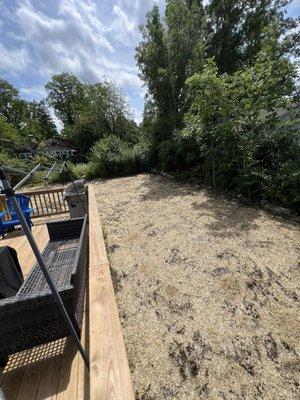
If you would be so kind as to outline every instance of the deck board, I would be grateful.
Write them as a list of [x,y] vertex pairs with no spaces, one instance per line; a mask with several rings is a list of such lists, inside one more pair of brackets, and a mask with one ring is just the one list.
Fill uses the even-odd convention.
[[89,271],[90,337],[90,400],[134,400],[134,395],[129,368],[114,292],[110,272],[97,205],[93,186],[89,186],[89,239],[89,252],[90,264]]
[[[0,371],[0,385],[7,400],[134,400],[134,396],[126,353],[110,273],[97,205],[93,187],[89,185],[89,276],[87,284],[81,339],[81,343],[89,355],[91,372],[88,373],[83,361],[71,338],[66,338],[12,355],[4,371]],[[4,240],[0,240],[0,246],[8,245],[16,249],[24,276],[28,274],[35,263],[35,258],[25,236],[21,230],[9,234]],[[32,231],[39,247],[42,251],[48,241],[47,230],[44,219],[35,219]]]

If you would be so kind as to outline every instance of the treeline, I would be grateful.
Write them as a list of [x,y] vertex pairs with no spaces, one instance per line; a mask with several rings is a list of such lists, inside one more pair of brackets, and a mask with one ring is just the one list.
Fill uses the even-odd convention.
[[299,30],[295,29],[299,21],[286,16],[286,5],[290,2],[283,0],[252,1],[248,0],[213,0],[205,7],[200,0],[166,0],[165,16],[161,16],[158,6],[154,6],[141,29],[142,40],[136,50],[136,58],[142,79],[148,88],[142,129],[151,144],[151,164],[161,170],[170,171],[184,179],[193,179],[219,189],[232,191],[256,200],[263,199],[296,208],[300,202],[299,135],[299,88],[297,84],[297,69],[294,61],[299,54]]
[[[155,5],[147,15],[145,24],[141,27],[142,38],[135,55],[142,79],[147,89],[142,125],[138,126],[133,120],[125,96],[115,84],[105,81],[93,84],[79,80],[75,75],[64,73],[52,76],[46,87],[46,96],[42,102],[27,102],[20,98],[18,91],[5,80],[0,80],[0,138],[41,148],[43,140],[57,135],[73,140],[81,155],[81,162],[73,166],[74,175],[92,178],[134,173],[153,168],[171,172],[181,179],[198,181],[217,189],[226,190],[256,200],[266,200],[297,209],[300,202],[299,119],[299,79],[296,62],[300,44],[298,20],[286,16],[287,0],[212,0],[205,7],[201,0],[166,0],[165,16],[160,15],[159,7]],[[16,159],[16,148],[1,140],[0,162],[18,165],[22,162]],[[61,132],[57,131],[49,112],[50,106],[63,124]]]
[[45,100],[39,102],[33,101],[27,101],[21,98],[18,91],[15,87],[5,80],[0,78],[0,163],[4,165],[21,168],[26,171],[30,169],[40,161],[48,161],[41,157],[36,157],[31,160],[26,162],[22,161],[18,158],[18,152],[23,148],[31,148],[36,146],[44,140],[51,137],[55,137],[58,133],[55,124],[52,119],[47,105]]
[[111,82],[106,81],[94,84],[86,83],[79,80],[74,75],[66,74],[52,76],[51,81],[46,84],[48,104],[54,108],[56,114],[63,123],[64,127],[61,134],[73,140],[76,146],[80,151],[86,164],[77,165],[74,169],[76,175],[83,173],[89,178],[112,176],[116,174],[134,173],[142,170],[146,161],[146,152],[147,148],[140,130],[131,117],[131,113],[124,95],[118,86]]
[[[26,101],[20,97],[18,90],[5,80],[0,79],[0,162],[7,165],[18,166],[27,169],[39,162],[48,165],[52,161],[43,156],[34,157],[30,162],[25,162],[18,159],[18,152],[23,148],[34,148],[42,154],[43,150],[43,141],[49,138],[62,137],[73,140],[75,148],[79,149],[79,163],[73,165],[73,171],[76,177],[84,175],[88,178],[105,177],[121,174],[132,173],[143,170],[148,162],[148,146],[145,142],[140,130],[131,117],[131,113],[123,93],[114,83],[106,81],[93,84],[81,81],[73,74],[62,73],[52,76],[51,80],[45,85],[47,96],[40,102],[34,102]],[[49,112],[50,106],[63,125],[62,131],[58,132]]]

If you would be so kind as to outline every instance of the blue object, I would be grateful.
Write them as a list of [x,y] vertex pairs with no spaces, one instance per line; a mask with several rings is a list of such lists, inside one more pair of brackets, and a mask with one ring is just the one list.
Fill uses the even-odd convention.
[[[20,224],[20,222],[14,209],[10,197],[7,201],[7,205],[8,211],[6,212],[0,212],[0,234],[4,239],[4,234],[8,229]],[[24,195],[18,194],[15,195],[15,196],[21,208],[24,215],[29,226],[30,227],[33,225],[30,218],[30,215],[33,210],[33,209],[29,207],[29,197]],[[9,214],[11,217],[11,219],[7,221],[3,221],[2,218],[5,214]]]

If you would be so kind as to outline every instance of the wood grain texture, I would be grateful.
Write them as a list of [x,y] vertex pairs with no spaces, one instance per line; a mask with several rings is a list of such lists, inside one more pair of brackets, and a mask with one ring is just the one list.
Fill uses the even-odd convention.
[[104,241],[99,214],[98,211],[94,189],[90,184],[89,189],[89,239],[90,258],[89,275],[89,287],[90,305],[89,310],[90,332],[90,400],[134,400],[134,395],[129,368],[114,292],[112,282]]

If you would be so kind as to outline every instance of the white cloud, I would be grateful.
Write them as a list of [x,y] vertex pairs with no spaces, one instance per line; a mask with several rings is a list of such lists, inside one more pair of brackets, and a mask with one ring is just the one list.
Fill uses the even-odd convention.
[[93,1],[71,0],[61,0],[57,18],[51,18],[33,7],[28,0],[21,2],[16,12],[21,26],[28,42],[37,56],[39,73],[46,76],[64,71],[74,73],[82,79],[90,81],[100,81],[104,76],[122,86],[139,86],[140,82],[135,67],[124,65],[118,61],[112,59],[110,55],[115,51],[109,38],[109,33],[118,29],[120,39],[123,34],[122,27],[126,27],[126,36],[134,35],[135,25],[119,7],[115,5],[113,9],[115,30],[106,26],[99,19],[96,5]]
[[16,49],[9,49],[5,47],[0,42],[0,69],[1,71],[17,73],[18,72],[25,70],[28,64],[29,60],[28,54],[26,50],[24,48]]
[[135,23],[118,5],[114,5],[113,10],[114,20],[112,25],[110,31],[113,35],[114,39],[128,46],[135,40],[136,36],[136,27]]
[[[35,9],[28,1],[22,2],[20,6],[17,10],[17,15],[21,26],[28,42],[39,59],[40,65],[40,72],[45,75],[64,71],[76,73],[80,75],[84,75],[85,66],[91,63],[104,51],[112,53],[114,50],[106,36],[105,32],[105,28],[95,16],[95,9],[89,1],[85,2],[78,0],[61,0],[58,18],[51,18]],[[96,76],[86,76],[87,79],[96,79]]]
[[39,99],[45,97],[46,93],[45,88],[42,86],[33,86],[29,87],[22,87],[20,90],[21,94],[30,98],[31,100],[32,98]]
[[[112,80],[123,88],[125,92],[130,93],[131,100],[136,107],[142,106],[142,99],[145,91],[140,81],[134,59],[134,49],[140,40],[139,25],[144,21],[145,15],[153,6],[155,0],[107,0],[103,1],[91,0],[58,0],[45,3],[31,0],[17,0],[15,8],[5,4],[0,1],[0,19],[6,21],[5,37],[0,38],[0,69],[8,73],[18,74],[24,80],[29,72],[32,85],[24,84],[20,89],[21,93],[28,98],[41,98],[45,93],[41,85],[53,74],[64,72],[74,73],[81,79],[92,82],[100,81],[104,79]],[[164,0],[158,0],[159,5],[164,4]],[[22,71],[26,71],[24,75],[20,75]],[[140,113],[135,110],[135,115]]]
[[146,14],[148,12],[151,10],[154,4],[158,4],[161,8],[164,8],[165,4],[165,0],[157,0],[159,1],[151,0],[118,0],[117,3],[120,8],[135,21],[136,26],[137,26],[143,22]]

